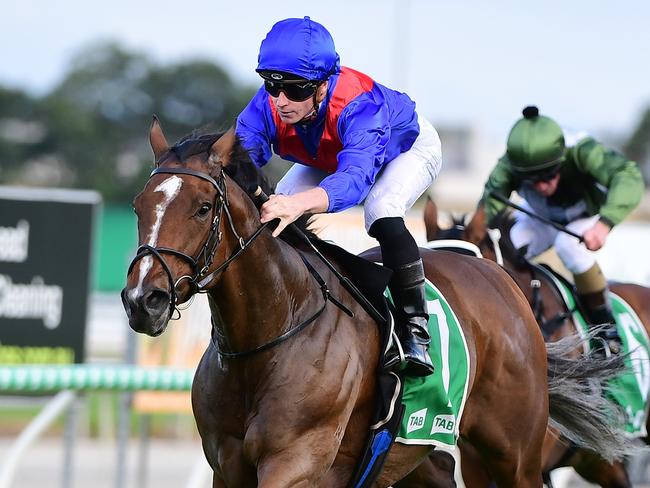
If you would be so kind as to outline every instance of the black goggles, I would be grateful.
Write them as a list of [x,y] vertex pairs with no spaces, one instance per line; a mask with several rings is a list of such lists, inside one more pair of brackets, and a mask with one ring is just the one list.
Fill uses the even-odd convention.
[[273,97],[278,97],[282,91],[289,100],[297,102],[305,101],[314,95],[320,83],[312,81],[283,81],[281,82],[269,80],[264,80],[265,90]]
[[546,183],[554,179],[560,171],[560,165],[558,165],[545,171],[536,173],[534,174],[528,175],[523,179],[531,184],[540,183]]

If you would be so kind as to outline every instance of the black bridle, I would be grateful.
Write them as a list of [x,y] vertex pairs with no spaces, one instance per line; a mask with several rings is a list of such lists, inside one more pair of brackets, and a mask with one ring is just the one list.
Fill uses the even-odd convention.
[[[206,285],[226,268],[261,232],[268,224],[263,224],[248,240],[244,240],[236,231],[229,207],[224,173],[222,169],[216,178],[205,173],[185,168],[158,168],[152,171],[150,178],[157,174],[180,174],[193,176],[209,182],[216,190],[215,200],[213,205],[214,215],[207,239],[195,257],[189,255],[175,249],[164,247],[154,247],[146,244],[139,247],[128,269],[129,274],[137,262],[149,254],[159,261],[168,279],[170,291],[169,320],[177,310],[178,300],[177,290],[178,284],[184,280],[188,281],[193,293],[205,292]],[[220,228],[222,218],[225,213],[230,229],[240,244],[236,251],[206,279],[208,271],[212,264],[217,248],[223,237]],[[192,270],[192,275],[184,275],[175,279],[169,267],[164,258],[163,254],[169,254],[180,258],[189,264]]]
[[[194,293],[207,293],[207,285],[227,268],[261,233],[270,223],[264,223],[247,239],[242,238],[237,232],[230,212],[224,173],[222,168],[216,179],[205,173],[184,168],[155,168],[150,175],[150,178],[157,174],[183,174],[200,178],[211,183],[216,190],[216,194],[213,207],[215,212],[208,237],[195,258],[175,249],[145,245],[140,246],[128,269],[129,274],[137,262],[146,256],[151,255],[159,261],[168,279],[170,291],[169,321],[177,310],[178,299],[176,288],[182,280],[187,279]],[[307,260],[301,252],[299,252],[301,259],[320,287],[324,302],[315,313],[298,325],[293,327],[273,340],[252,349],[240,352],[226,351],[224,346],[215,344],[221,356],[232,359],[249,356],[274,347],[300,332],[313,322],[322,314],[329,300],[351,317],[353,313],[332,295],[325,282],[317,271]],[[220,228],[222,217],[225,212],[229,226],[239,245],[227,259],[213,271],[208,274],[209,269],[212,265],[217,248],[223,237]],[[163,254],[170,254],[184,260],[191,266],[193,275],[183,275],[175,280],[170,268],[164,258]],[[259,188],[260,197],[256,192],[256,197],[262,202],[268,198]],[[213,343],[215,334],[215,326],[213,322]]]

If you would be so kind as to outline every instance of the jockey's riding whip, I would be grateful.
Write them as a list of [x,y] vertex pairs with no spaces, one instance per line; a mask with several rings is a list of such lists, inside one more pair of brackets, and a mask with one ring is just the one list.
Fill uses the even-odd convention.
[[568,229],[564,226],[554,221],[538,215],[533,212],[518,205],[496,192],[490,190],[488,192],[489,196],[495,199],[544,223],[551,226],[557,230],[563,232],[576,238],[581,242],[584,242],[584,237]]

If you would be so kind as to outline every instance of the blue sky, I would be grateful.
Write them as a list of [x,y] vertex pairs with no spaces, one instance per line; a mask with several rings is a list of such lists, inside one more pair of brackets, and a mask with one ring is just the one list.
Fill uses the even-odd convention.
[[650,29],[650,2],[624,0],[616,2],[549,0],[542,2],[517,1],[333,0],[316,2],[287,0],[273,2],[249,1],[228,2],[201,0],[171,1],[113,0],[109,2],[24,0],[11,0],[2,7],[3,28],[0,32],[0,83],[41,93],[47,90],[61,78],[73,53],[97,39],[116,39],[131,49],[144,51],[162,63],[201,57],[222,63],[236,79],[251,84],[259,82],[254,72],[259,43],[274,22],[283,18],[309,15],[332,31],[343,64],[366,72],[382,83],[409,93],[425,116],[437,124],[474,124],[495,140],[503,140],[525,104],[534,103],[561,124],[594,132],[628,133],[639,119],[642,109],[650,104]]

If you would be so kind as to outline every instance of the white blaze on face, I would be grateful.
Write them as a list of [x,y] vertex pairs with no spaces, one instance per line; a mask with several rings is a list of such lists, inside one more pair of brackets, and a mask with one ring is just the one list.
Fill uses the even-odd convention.
[[[150,230],[147,244],[152,247],[156,247],[159,232],[163,217],[169,205],[176,197],[179,193],[182,185],[182,179],[174,175],[164,181],[155,188],[153,192],[163,192],[163,200],[155,206],[155,220]],[[142,285],[145,277],[152,267],[153,261],[152,256],[147,255],[136,264],[140,269],[139,278],[137,287],[130,292],[131,298],[135,300],[142,292]]]

